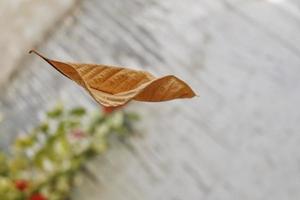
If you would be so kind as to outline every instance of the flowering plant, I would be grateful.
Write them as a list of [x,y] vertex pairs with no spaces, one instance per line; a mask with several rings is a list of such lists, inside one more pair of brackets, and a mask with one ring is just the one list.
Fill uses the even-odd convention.
[[104,108],[102,113],[91,114],[81,107],[77,107],[69,110],[64,109],[61,105],[46,113],[46,119],[29,133],[18,137],[12,146],[11,152],[7,155],[0,151],[0,200],[64,200],[68,198],[79,174],[84,168],[84,164],[90,159],[104,152],[110,145],[114,138],[124,138],[132,133],[132,123],[139,118],[136,114],[110,108]]

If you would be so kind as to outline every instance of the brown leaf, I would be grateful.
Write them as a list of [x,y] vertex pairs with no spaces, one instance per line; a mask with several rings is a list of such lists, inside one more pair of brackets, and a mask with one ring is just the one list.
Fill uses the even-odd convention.
[[105,106],[114,107],[126,104],[131,100],[154,102],[166,101],[181,98],[191,98],[195,96],[195,94],[191,88],[183,81],[172,75],[165,76],[160,78],[156,78],[148,72],[134,70],[126,68],[105,65],[89,64],[79,64],[52,60],[47,58],[32,49],[30,53],[32,52],[38,55],[63,75],[76,82],[88,91],[93,98],[99,103]]

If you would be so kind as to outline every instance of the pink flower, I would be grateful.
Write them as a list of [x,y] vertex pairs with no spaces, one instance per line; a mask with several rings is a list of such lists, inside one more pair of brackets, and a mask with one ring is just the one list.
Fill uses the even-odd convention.
[[76,129],[71,132],[71,136],[75,138],[76,139],[80,139],[86,137],[86,133],[79,129]]

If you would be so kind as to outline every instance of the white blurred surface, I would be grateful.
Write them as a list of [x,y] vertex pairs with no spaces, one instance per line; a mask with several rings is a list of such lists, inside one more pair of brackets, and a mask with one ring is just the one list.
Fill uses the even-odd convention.
[[40,42],[49,30],[49,28],[53,28],[53,26],[72,6],[75,2],[75,0],[0,0],[0,31],[1,29],[0,38],[0,71],[1,69],[0,78],[0,86],[6,81],[7,81],[19,63],[21,58],[24,57],[33,46]]

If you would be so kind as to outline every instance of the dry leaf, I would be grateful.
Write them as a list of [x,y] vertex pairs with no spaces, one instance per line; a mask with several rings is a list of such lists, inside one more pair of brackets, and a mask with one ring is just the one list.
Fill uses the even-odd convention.
[[104,65],[90,64],[78,64],[66,62],[55,61],[47,58],[33,50],[29,52],[33,52],[39,56],[65,76],[76,82],[88,91],[95,100],[102,105],[112,107],[123,105],[132,100],[154,102],[166,101],[181,98],[191,98],[195,96],[195,94],[191,88],[183,81],[172,75],[165,76],[160,78],[156,78],[148,72],[134,70],[121,67],[117,67]]

